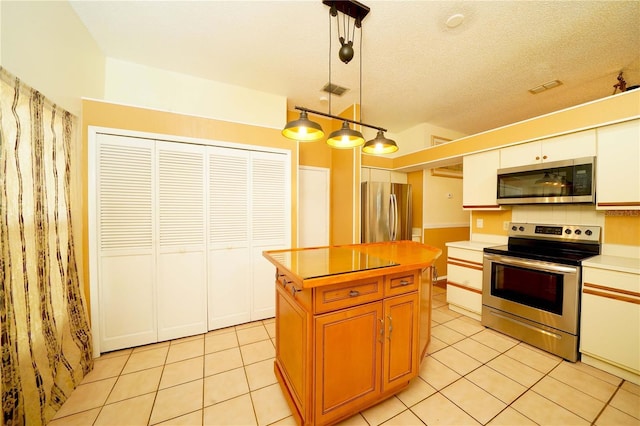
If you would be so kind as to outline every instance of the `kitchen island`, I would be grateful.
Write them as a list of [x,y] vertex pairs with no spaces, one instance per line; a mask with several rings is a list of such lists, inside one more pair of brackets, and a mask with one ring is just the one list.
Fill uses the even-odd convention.
[[441,253],[440,249],[410,241],[400,241],[300,249],[265,251],[263,256],[276,266],[276,358],[274,367],[276,375],[297,422],[303,425],[328,425],[341,421],[401,391],[418,374],[420,361],[424,357],[430,336],[431,288],[431,266]]

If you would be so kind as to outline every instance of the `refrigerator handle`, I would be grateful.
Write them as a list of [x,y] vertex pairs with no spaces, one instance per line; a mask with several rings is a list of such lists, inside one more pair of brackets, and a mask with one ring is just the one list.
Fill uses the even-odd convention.
[[390,241],[395,241],[397,236],[398,217],[398,213],[397,202],[396,194],[391,194],[390,197],[389,225]]

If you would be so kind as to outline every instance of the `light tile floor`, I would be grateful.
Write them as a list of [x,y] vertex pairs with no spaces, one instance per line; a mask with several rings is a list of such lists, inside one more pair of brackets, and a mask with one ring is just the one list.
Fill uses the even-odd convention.
[[[581,363],[571,363],[485,328],[478,322],[447,309],[445,291],[434,286],[432,340],[418,377],[401,393],[345,421],[341,425],[529,425],[540,424],[571,425],[640,425],[640,386]],[[106,354],[95,360],[95,367],[59,411],[50,425],[295,425],[273,372],[275,320],[270,319],[214,331],[206,334]]]

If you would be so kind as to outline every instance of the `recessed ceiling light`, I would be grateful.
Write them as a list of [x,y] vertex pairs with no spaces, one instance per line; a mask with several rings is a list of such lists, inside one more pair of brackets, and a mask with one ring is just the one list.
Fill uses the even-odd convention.
[[462,24],[465,18],[463,14],[454,14],[447,19],[446,23],[447,27],[451,28],[455,28]]

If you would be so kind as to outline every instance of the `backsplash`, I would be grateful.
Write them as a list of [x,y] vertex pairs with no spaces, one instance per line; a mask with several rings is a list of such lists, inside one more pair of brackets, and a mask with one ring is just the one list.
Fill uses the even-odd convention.
[[[594,205],[517,205],[510,210],[496,211],[474,211],[471,216],[472,234],[470,239],[478,241],[486,241],[500,243],[506,242],[507,236],[507,230],[503,227],[506,221],[533,223],[556,224],[594,225],[602,227],[602,254],[607,255],[640,258],[640,214],[636,211],[625,211],[624,212],[596,210]],[[483,224],[482,228],[477,227],[479,218]]]

